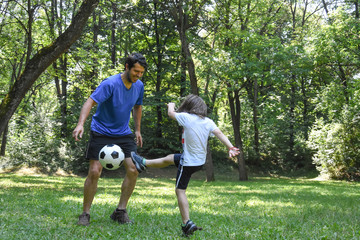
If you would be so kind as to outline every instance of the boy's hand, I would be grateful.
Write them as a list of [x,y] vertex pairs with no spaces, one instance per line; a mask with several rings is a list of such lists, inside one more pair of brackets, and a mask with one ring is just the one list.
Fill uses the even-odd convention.
[[229,150],[229,157],[231,158],[239,154],[240,153],[239,149],[235,147],[231,147]]
[[171,102],[167,104],[168,108],[168,115],[170,118],[175,120],[176,119],[175,116],[176,112],[175,114],[175,103],[174,103]]
[[168,108],[172,107],[175,108],[175,103],[171,102],[167,104]]

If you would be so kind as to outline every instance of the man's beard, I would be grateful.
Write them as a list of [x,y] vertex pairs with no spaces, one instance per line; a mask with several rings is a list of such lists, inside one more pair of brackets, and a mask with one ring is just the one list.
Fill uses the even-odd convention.
[[130,83],[133,83],[131,79],[131,76],[129,70],[126,74],[127,81]]

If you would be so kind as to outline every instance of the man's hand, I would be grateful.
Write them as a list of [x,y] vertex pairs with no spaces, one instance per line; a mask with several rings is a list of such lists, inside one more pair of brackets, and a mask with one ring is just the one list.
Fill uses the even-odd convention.
[[142,147],[143,145],[142,136],[140,132],[139,131],[135,131],[136,141],[137,146],[138,146]]
[[72,136],[75,140],[76,141],[80,141],[80,139],[81,139],[83,135],[84,129],[82,125],[78,125],[74,130],[72,134]]
[[80,138],[82,138],[84,130],[83,126],[90,112],[92,107],[96,105],[96,103],[90,96],[84,104],[81,110],[78,123],[76,127],[73,131],[72,136],[75,140],[76,141],[80,141],[79,137]]

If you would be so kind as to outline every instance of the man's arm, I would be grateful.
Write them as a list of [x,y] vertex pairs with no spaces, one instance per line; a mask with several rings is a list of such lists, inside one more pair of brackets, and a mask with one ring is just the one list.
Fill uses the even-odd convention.
[[133,115],[135,126],[135,130],[136,142],[138,146],[142,147],[143,143],[142,140],[141,131],[141,127],[142,109],[142,105],[135,105],[133,109]]
[[81,110],[77,126],[76,127],[74,130],[72,135],[75,140],[75,141],[79,141],[78,137],[79,135],[79,138],[82,138],[83,133],[84,129],[83,127],[88,116],[92,108],[92,107],[96,105],[96,103],[90,96],[84,104]]

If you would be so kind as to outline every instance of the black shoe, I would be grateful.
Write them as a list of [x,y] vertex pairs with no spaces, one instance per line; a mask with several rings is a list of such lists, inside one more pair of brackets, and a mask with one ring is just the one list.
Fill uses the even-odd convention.
[[182,229],[184,236],[188,237],[188,236],[193,234],[196,230],[202,230],[202,227],[198,227],[190,220],[188,220],[186,224]]
[[112,214],[110,217],[112,220],[116,221],[121,224],[132,224],[133,222],[134,221],[130,220],[128,215],[126,209],[116,209]]
[[89,214],[85,212],[83,212],[79,217],[78,223],[76,224],[80,225],[87,226],[90,224],[90,214]]
[[142,157],[138,155],[135,152],[131,152],[131,158],[136,167],[137,170],[140,174],[144,169],[145,171],[146,167],[143,163],[143,157]]

